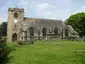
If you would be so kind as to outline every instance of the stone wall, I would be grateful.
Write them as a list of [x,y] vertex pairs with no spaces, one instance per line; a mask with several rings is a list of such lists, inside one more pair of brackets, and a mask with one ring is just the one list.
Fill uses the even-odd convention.
[[[52,39],[68,39],[70,37],[77,37],[74,35],[78,35],[75,30],[72,30],[74,29],[70,26],[65,25],[63,21],[61,20],[46,19],[34,18],[28,18],[24,17],[24,9],[14,8],[9,8],[8,11],[8,22],[7,33],[7,37],[8,41],[11,41],[9,42],[14,41],[26,41],[30,39],[35,39],[33,40],[40,39],[45,39],[43,40]],[[14,21],[16,18],[17,22],[15,23]],[[17,16],[15,18],[15,14],[16,12]]]

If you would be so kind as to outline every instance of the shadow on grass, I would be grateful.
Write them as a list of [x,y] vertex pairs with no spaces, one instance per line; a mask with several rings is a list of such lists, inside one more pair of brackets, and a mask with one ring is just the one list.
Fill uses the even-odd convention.
[[27,45],[34,44],[34,41],[21,41],[17,42],[19,45]]

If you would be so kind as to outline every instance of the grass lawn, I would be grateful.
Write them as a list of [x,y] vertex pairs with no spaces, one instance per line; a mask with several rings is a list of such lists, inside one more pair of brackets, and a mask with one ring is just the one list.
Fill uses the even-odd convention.
[[76,50],[81,50],[85,50],[85,42],[81,41],[54,41],[50,40],[48,41],[35,41],[35,44],[25,45],[20,45],[16,44],[15,46],[15,50],[14,50],[9,54],[9,58],[10,58],[8,63],[6,64],[85,64],[85,53],[84,51],[82,52],[76,52]]

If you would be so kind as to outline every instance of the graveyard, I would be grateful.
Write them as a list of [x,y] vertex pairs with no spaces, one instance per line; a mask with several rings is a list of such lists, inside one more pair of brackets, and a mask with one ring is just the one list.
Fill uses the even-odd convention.
[[12,45],[14,48],[11,53],[10,53],[8,57],[9,58],[9,62],[8,60],[7,64],[84,64],[85,62],[85,42],[83,41],[68,41],[64,40],[66,41],[62,40],[64,41],[60,40],[46,40],[41,41],[35,41],[34,44],[24,45],[20,45],[15,42],[11,43],[9,43],[11,47]]
[[33,0],[2,0],[0,4],[0,25],[0,64],[85,64],[85,5],[84,0],[83,1],[71,0]]

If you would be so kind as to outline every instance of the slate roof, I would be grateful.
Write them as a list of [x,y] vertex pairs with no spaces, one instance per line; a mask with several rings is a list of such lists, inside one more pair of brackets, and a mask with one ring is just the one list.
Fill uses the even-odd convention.
[[56,20],[50,19],[46,19],[34,18],[26,18],[25,16],[24,21],[23,29],[25,30],[28,29],[26,28],[30,26],[39,27],[47,27],[47,28],[49,27],[56,28],[54,27],[62,29],[65,25],[62,21],[63,20]]

